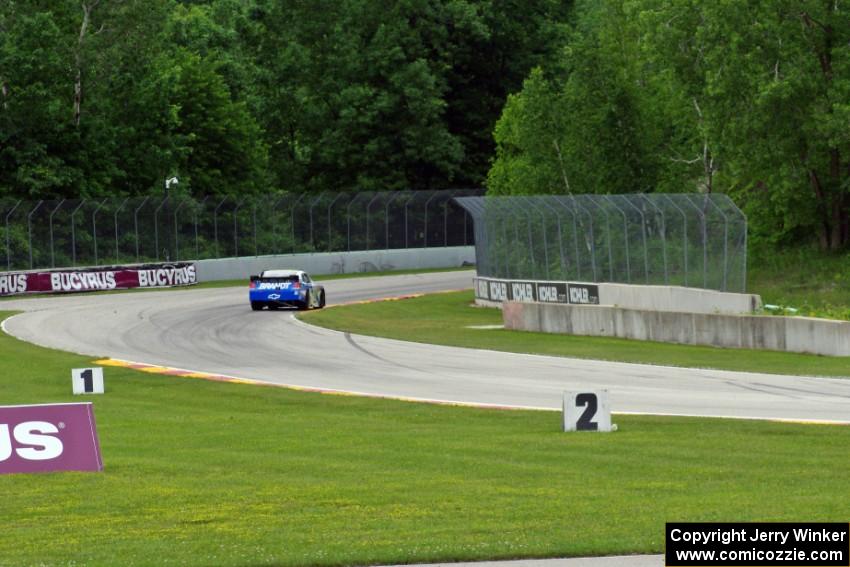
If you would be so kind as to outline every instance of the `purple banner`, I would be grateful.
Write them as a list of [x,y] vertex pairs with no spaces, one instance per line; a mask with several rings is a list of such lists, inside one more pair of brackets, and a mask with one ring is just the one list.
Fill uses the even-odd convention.
[[0,474],[69,471],[82,471],[95,472],[103,470],[103,466],[93,411],[92,403],[69,403],[20,406],[0,406]]
[[43,272],[6,273],[0,274],[0,296],[17,295],[32,293],[48,293],[94,291],[143,287],[166,287],[192,285],[197,283],[195,264],[191,263],[168,263],[126,267],[118,266],[77,270],[59,270]]

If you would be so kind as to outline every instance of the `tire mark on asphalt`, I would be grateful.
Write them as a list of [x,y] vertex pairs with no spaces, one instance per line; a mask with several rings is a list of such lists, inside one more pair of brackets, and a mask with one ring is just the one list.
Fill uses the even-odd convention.
[[[772,391],[768,388],[761,388],[746,384],[727,380],[725,383],[730,386],[739,388],[751,391],[770,395],[788,399],[803,399],[799,396],[794,396],[789,394],[776,392]],[[756,384],[759,385],[766,386],[762,384]]]
[[[776,385],[756,382],[751,384],[747,384],[731,381],[726,381],[726,384],[748,390],[780,397],[797,400],[806,398],[802,395],[793,395],[787,392],[793,392],[808,395],[815,395],[820,397],[846,399],[850,399],[850,395],[835,393],[826,393],[813,390]],[[786,391],[784,392],[777,392],[776,390]]]
[[349,332],[345,332],[344,335],[347,342],[356,349],[369,356],[385,363],[421,373],[430,374],[430,373],[418,368],[406,365],[392,361],[374,353],[361,346],[354,340]]
[[[803,393],[806,394],[813,394],[823,396],[825,393],[812,390],[767,384],[759,383],[754,383],[757,385],[762,386],[766,388],[771,388],[781,390],[785,390]],[[850,399],[850,395],[846,394],[840,394],[835,393],[827,395],[830,397],[835,397],[839,398]]]

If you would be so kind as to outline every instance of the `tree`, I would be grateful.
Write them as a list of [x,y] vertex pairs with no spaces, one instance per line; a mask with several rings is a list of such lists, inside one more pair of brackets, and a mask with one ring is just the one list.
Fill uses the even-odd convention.
[[434,14],[421,2],[398,2],[388,9],[382,4],[365,1],[273,4],[264,19],[266,43],[263,52],[267,68],[273,70],[266,79],[269,96],[266,130],[277,135],[270,142],[279,178],[310,188],[381,190],[428,187],[435,177],[445,180],[453,179],[463,155],[459,142],[448,130],[444,121],[446,84],[443,63],[430,58],[424,35],[432,31]]
[[[720,6],[696,1],[679,5],[674,12],[662,4],[644,12],[646,38],[657,60],[667,61],[673,83],[700,105],[699,126],[714,159],[712,166],[721,188],[737,198],[749,214],[757,238],[779,243],[815,236],[823,249],[838,249],[848,243],[848,215],[850,183],[850,139],[842,106],[850,95],[850,46],[850,26],[846,25],[847,14],[832,2],[800,3],[782,0]],[[661,22],[676,20],[676,27]],[[645,9],[650,2],[637,2]]]
[[498,152],[487,183],[492,190],[505,193],[558,191],[567,189],[567,183],[558,183],[558,172],[574,191],[590,192],[661,191],[722,191],[731,194],[748,214],[753,240],[777,244],[815,238],[824,249],[836,250],[850,243],[850,134],[847,127],[850,80],[850,27],[841,5],[824,1],[801,4],[788,0],[721,3],[694,0],[672,3],[662,0],[628,0],[624,2],[582,2],[576,8],[576,20],[559,61],[532,74],[521,93],[509,101],[495,131]]
[[500,120],[496,124],[494,135],[497,145],[497,157],[490,171],[488,181],[489,192],[493,194],[573,193],[570,179],[575,172],[565,158],[562,147],[566,136],[567,128],[563,121],[567,114],[562,97],[544,75],[542,69],[536,68],[525,82],[521,93],[509,96]]
[[547,71],[538,67],[524,84],[522,92],[510,98],[495,130],[496,158],[488,178],[488,188],[499,193],[615,193],[652,190],[657,182],[657,156],[651,151],[656,144],[654,128],[647,124],[647,114],[642,112],[643,98],[647,96],[639,83],[639,70],[633,48],[622,45],[630,39],[627,19],[615,1],[578,5],[578,17],[559,62]]
[[[233,102],[224,78],[216,72],[215,63],[191,54],[184,54],[182,62],[171,69],[169,99],[169,106],[174,109],[174,118],[170,134],[175,140],[173,169],[181,173],[181,181],[190,184],[196,194],[228,194],[255,193],[266,188],[265,169],[266,154],[259,128],[243,102]],[[164,179],[168,172],[161,170],[160,178]]]
[[0,195],[35,196],[72,192],[78,188],[84,173],[64,158],[65,148],[75,146],[77,136],[70,123],[70,101],[61,96],[71,67],[70,54],[55,50],[53,46],[62,45],[64,38],[60,27],[50,12],[41,11],[35,6],[8,3],[0,21],[4,31],[0,40],[0,76],[2,99],[0,107]]
[[490,133],[508,92],[518,88],[529,69],[556,51],[561,19],[566,19],[569,4],[548,0],[521,3],[463,0],[401,0],[389,3],[366,0],[349,0],[345,2],[284,3],[269,2],[260,13],[265,30],[260,51],[261,68],[268,70],[263,90],[268,94],[267,105],[261,114],[278,176],[285,186],[302,186],[326,189],[364,189],[431,188],[462,184],[478,185],[483,182],[493,145]]

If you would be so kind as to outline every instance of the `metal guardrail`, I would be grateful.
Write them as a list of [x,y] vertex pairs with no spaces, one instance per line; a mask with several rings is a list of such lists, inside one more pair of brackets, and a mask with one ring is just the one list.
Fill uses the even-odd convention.
[[746,291],[747,220],[743,213],[727,196],[720,194],[631,194],[627,195],[558,195],[491,197],[471,196],[454,199],[474,217],[477,271],[479,275],[501,278],[672,285],[741,292]]
[[472,245],[474,238],[470,216],[452,200],[456,197],[481,195],[484,190],[450,190],[353,193],[283,193],[258,197],[210,196],[199,198],[175,195],[122,198],[38,201],[0,200],[0,229],[6,254],[1,269],[16,270],[215,258],[275,254]]

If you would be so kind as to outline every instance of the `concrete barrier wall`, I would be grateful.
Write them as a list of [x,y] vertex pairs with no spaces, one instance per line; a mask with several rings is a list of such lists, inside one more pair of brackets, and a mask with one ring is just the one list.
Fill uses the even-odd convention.
[[711,314],[662,311],[651,311],[599,305],[595,306],[514,302],[510,301],[503,304],[503,318],[506,329],[593,336],[613,337],[674,343],[739,348],[749,348],[837,356],[850,356],[850,322],[798,317]]
[[[533,293],[527,293],[518,299],[512,292],[515,283],[520,283],[525,285],[532,284],[538,288],[544,286],[591,287],[594,293],[598,293],[598,304],[633,309],[657,311],[688,312],[711,314],[730,314],[751,313],[761,307],[761,299],[759,295],[723,292],[712,290],[675,286],[637,285],[613,283],[560,282],[506,280],[493,278],[478,277],[475,282],[476,296],[476,303],[485,306],[499,306],[502,300],[527,301],[545,301]],[[563,298],[555,298],[548,302],[555,303],[583,304],[589,301],[574,301],[571,294],[565,293]],[[490,291],[493,283],[506,283],[504,294],[494,294]]]
[[717,313],[730,314],[751,313],[762,306],[760,296],[753,294],[731,293],[704,289],[674,286],[617,284],[613,283],[598,284],[600,289],[600,304],[643,310],[702,313],[711,314]]
[[265,269],[283,268],[304,270],[311,274],[329,274],[352,273],[387,270],[442,268],[458,267],[475,263],[475,251],[474,246],[457,247],[402,249],[323,253],[278,255],[201,260],[196,262],[198,282],[248,278],[251,274],[257,274]]

